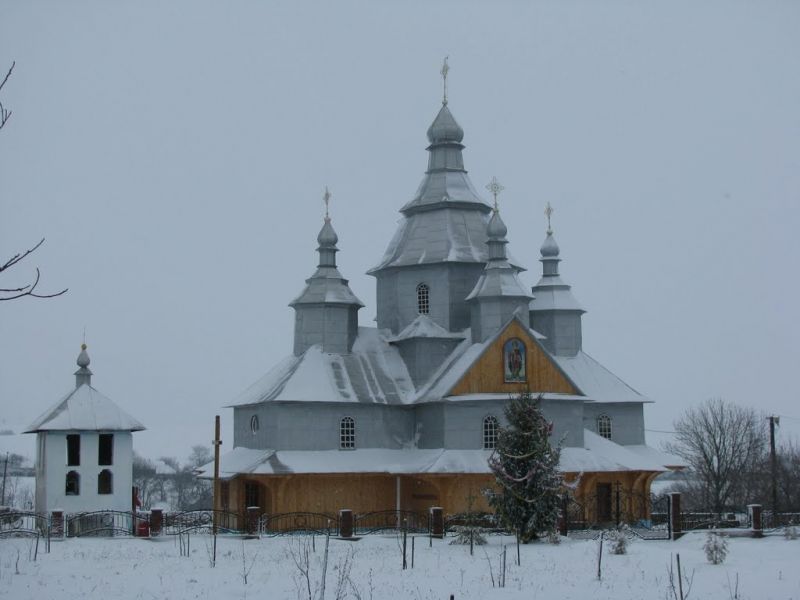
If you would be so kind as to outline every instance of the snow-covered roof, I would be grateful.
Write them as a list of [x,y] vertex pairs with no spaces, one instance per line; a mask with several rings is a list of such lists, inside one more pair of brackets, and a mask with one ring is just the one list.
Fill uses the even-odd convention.
[[88,384],[83,384],[68,393],[53,406],[40,416],[26,429],[25,433],[33,433],[39,431],[85,430],[94,431],[140,431],[145,429],[144,425],[124,411],[110,399]]
[[449,339],[453,338],[460,339],[466,337],[463,332],[452,333],[438,324],[426,314],[419,314],[415,319],[398,334],[386,340],[390,342],[396,342],[413,338],[428,338]]
[[587,429],[584,429],[584,447],[564,447],[561,451],[560,469],[566,472],[607,472],[630,471],[647,471],[656,472],[668,470],[667,466],[653,454],[649,454],[641,451],[642,446],[625,446],[617,444]]
[[[266,475],[332,473],[442,474],[461,473],[489,473],[488,460],[493,451],[478,449],[380,449],[368,448],[351,450],[291,451],[259,450],[238,447],[220,457],[220,477],[229,478],[239,474],[261,474]],[[562,448],[559,468],[565,472],[575,472],[664,471],[668,468],[660,461],[641,456],[640,452],[616,444],[585,429],[585,448]],[[213,473],[213,462],[199,468],[202,477],[210,477]]]
[[651,402],[649,400],[619,378],[583,351],[579,351],[575,357],[557,356],[552,357],[568,377],[588,399],[606,402]]
[[389,344],[381,333],[375,328],[360,327],[351,354],[344,355],[324,353],[319,345],[312,346],[300,356],[292,356],[287,358],[235,399],[231,406],[245,405],[268,401],[300,401],[357,402],[391,404],[406,404],[414,391],[413,383],[398,350]]
[[534,298],[530,303],[530,310],[539,311],[560,309],[558,310],[572,310],[586,312],[574,296],[569,285],[565,284],[558,275],[542,277],[536,286],[532,288]]
[[681,469],[689,467],[685,460],[675,455],[651,447],[646,445],[630,445],[625,447],[630,451],[646,459],[658,462],[672,469]]

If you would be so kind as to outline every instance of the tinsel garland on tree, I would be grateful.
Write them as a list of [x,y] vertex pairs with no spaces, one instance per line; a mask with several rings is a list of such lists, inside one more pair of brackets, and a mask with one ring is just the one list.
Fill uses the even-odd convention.
[[513,398],[504,409],[507,425],[499,429],[495,451],[489,459],[489,465],[495,476],[497,489],[490,492],[488,498],[498,517],[505,526],[517,532],[523,544],[535,539],[540,535],[554,531],[558,515],[563,478],[558,469],[560,453],[560,443],[553,448],[548,441],[552,434],[552,424],[545,419],[540,408],[541,397],[525,392]]

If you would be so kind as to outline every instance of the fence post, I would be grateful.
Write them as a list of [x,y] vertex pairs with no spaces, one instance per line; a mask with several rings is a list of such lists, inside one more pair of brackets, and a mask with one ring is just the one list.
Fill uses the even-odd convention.
[[431,533],[432,537],[442,538],[444,535],[444,530],[443,507],[430,507],[431,527]]
[[350,539],[353,535],[354,524],[353,513],[351,509],[339,509],[339,537],[343,539]]
[[156,537],[161,535],[163,522],[163,509],[153,508],[150,513],[150,537]]
[[757,538],[763,537],[762,512],[762,505],[758,504],[751,504],[747,506],[750,516],[752,537]]
[[49,529],[51,538],[62,539],[65,537],[64,516],[63,510],[58,509],[51,512],[50,523]]
[[672,534],[671,539],[676,540],[683,536],[681,513],[681,493],[677,492],[673,492],[669,494],[670,501],[669,508],[669,514]]

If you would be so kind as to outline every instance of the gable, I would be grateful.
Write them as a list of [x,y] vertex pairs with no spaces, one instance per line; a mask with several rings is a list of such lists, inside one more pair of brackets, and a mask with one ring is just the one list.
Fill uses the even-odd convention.
[[[483,393],[517,393],[525,391],[559,393],[576,395],[582,393],[569,380],[554,361],[533,337],[528,329],[521,324],[517,319],[513,319],[495,340],[491,342],[450,391],[449,395],[459,395]],[[513,363],[515,368],[509,369],[509,363]],[[518,342],[518,348],[514,347],[514,341]]]

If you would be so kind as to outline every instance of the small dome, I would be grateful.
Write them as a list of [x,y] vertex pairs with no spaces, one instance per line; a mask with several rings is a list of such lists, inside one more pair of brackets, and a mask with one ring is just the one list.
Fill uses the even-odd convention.
[[541,247],[540,252],[543,257],[556,257],[559,255],[560,249],[552,235],[552,232],[548,232],[547,236],[544,242]]
[[500,239],[505,238],[507,232],[507,228],[500,216],[499,211],[495,210],[487,226],[487,234],[489,238]]
[[81,344],[81,351],[78,357],[76,362],[79,367],[84,368],[88,367],[90,363],[90,359],[88,354],[85,349],[87,348],[86,344]]
[[443,105],[427,132],[427,136],[430,143],[445,142],[461,142],[464,135],[464,131],[457,123],[446,105]]
[[318,235],[317,240],[320,246],[326,247],[335,246],[338,241],[338,237],[332,226],[329,218],[326,218],[323,226]]

